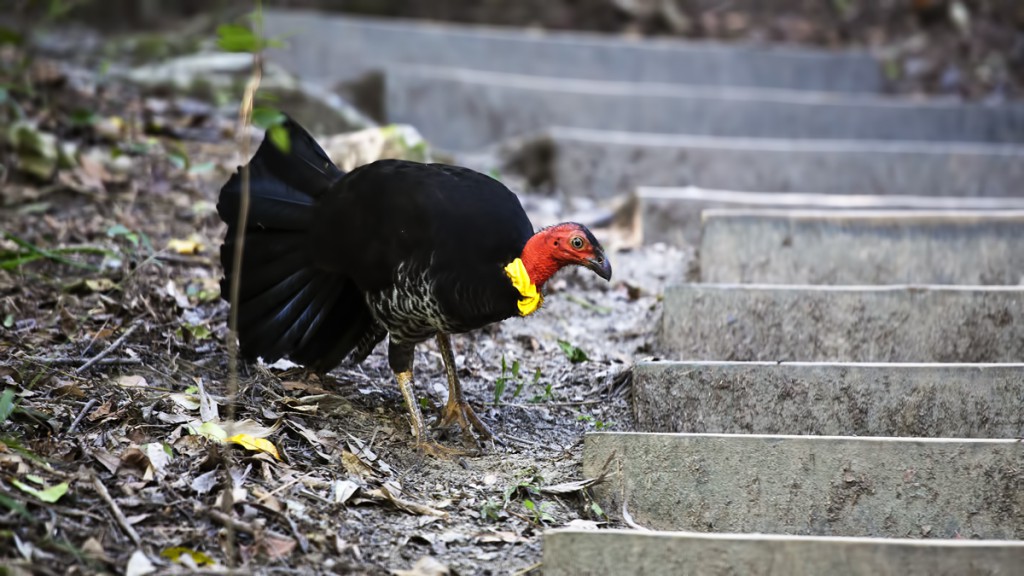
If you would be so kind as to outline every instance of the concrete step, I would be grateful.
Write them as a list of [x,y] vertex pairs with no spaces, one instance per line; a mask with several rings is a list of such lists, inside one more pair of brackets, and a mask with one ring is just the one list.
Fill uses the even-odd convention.
[[839,211],[870,209],[895,210],[994,211],[1024,210],[1024,198],[950,197],[887,195],[847,195],[804,193],[770,193],[707,189],[694,187],[670,188],[645,186],[637,189],[643,234],[645,243],[663,242],[668,244],[699,246],[701,234],[701,215],[704,210],[719,208],[748,208],[825,209]]
[[788,575],[793,576],[821,575],[842,576],[996,576],[1016,573],[1024,562],[1024,542],[1003,540],[931,540],[788,536],[753,534],[706,534],[690,532],[664,532],[611,529],[601,530],[556,529],[544,533],[543,567],[545,576],[606,575],[641,574],[648,576],[681,576],[715,574],[740,574],[750,576]]
[[390,63],[426,64],[566,78],[693,84],[716,86],[764,87],[832,92],[877,93],[883,89],[882,69],[868,52],[823,51],[785,47],[692,42],[665,39],[639,40],[596,34],[523,30],[517,29],[335,16],[306,11],[264,10],[264,25],[267,36],[287,36],[285,48],[267,51],[270,58],[301,77],[330,85],[351,80]]
[[650,432],[745,433],[757,434],[1009,438],[1024,436],[1024,364],[972,364],[709,362],[646,362],[635,365],[632,375],[632,406],[638,430]]
[[847,212],[796,210],[710,210],[704,212],[700,259],[701,281],[709,283],[811,284],[919,284],[1024,285],[1024,212],[851,211]]
[[1024,197],[1024,146],[919,142],[790,140],[651,134],[569,128],[554,128],[526,143],[515,157],[547,159],[548,165],[532,169],[545,172],[547,179],[566,195],[603,199],[632,191],[638,186],[696,186],[721,189],[772,192],[805,192],[888,195]]
[[998,106],[885,99],[872,96],[846,96],[768,89],[726,89],[660,84],[561,79],[437,67],[396,65],[386,69],[384,107],[388,121],[413,124],[436,146],[455,151],[471,151],[511,137],[527,135],[551,126],[734,137],[844,139],[1024,143],[1024,105],[1012,104]]
[[690,434],[596,433],[586,434],[582,469],[585,477],[596,477],[608,462],[614,472],[593,490],[604,511],[620,516],[624,503],[635,522],[649,529],[712,532],[763,532],[802,535],[939,538],[1019,539],[1024,537],[1024,443],[1017,440],[930,439]]
[[667,287],[664,296],[662,321],[658,332],[660,348],[672,359],[689,360],[779,361],[1002,363],[1024,361],[1024,287],[904,286],[810,286],[689,284]]

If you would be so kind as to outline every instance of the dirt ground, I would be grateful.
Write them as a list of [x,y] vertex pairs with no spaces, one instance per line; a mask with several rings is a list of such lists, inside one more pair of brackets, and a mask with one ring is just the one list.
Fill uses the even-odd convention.
[[[650,341],[663,285],[685,270],[683,253],[662,247],[615,253],[613,282],[607,284],[589,272],[567,271],[554,279],[541,312],[454,339],[458,368],[470,402],[505,443],[453,460],[425,458],[414,450],[405,408],[381,347],[360,365],[338,368],[325,379],[288,366],[242,365],[234,417],[249,439],[223,443],[230,402],[227,306],[219,296],[217,252],[225,229],[215,212],[217,190],[244,157],[231,136],[235,122],[201,101],[148,95],[111,80],[88,90],[56,68],[34,70],[37,93],[13,93],[4,110],[9,127],[26,117],[74,152],[76,161],[33,176],[24,170],[34,156],[17,147],[3,146],[0,217],[0,389],[0,494],[0,574],[178,573],[193,565],[210,574],[235,561],[244,573],[388,573],[396,569],[431,575],[431,561],[455,574],[529,573],[541,562],[541,535],[544,528],[607,522],[606,514],[591,500],[579,467],[584,432],[633,428],[627,404],[630,365],[650,355]],[[440,358],[432,342],[416,352],[418,391],[425,404],[441,405],[446,386]],[[281,459],[255,443],[261,437],[271,442]],[[459,435],[438,433],[448,445],[460,446]],[[528,209],[551,202],[526,198]]]

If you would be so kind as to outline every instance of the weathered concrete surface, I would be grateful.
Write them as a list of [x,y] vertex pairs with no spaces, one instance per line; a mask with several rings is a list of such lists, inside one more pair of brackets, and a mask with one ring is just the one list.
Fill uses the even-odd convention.
[[1024,538],[1024,444],[1016,439],[998,440],[874,438],[818,436],[702,435],[680,434],[594,433],[585,435],[583,472],[586,477],[598,476],[611,455],[611,475],[593,490],[598,501],[607,513],[620,515],[624,497],[628,511],[637,523],[650,529],[713,532],[764,532],[788,534],[842,536],[1013,539]]
[[[919,142],[855,141],[813,141],[651,134],[567,128],[555,128],[530,140],[518,156],[548,159],[547,178],[566,195],[603,198],[633,191],[638,186],[698,186],[708,188],[770,192],[802,192],[891,195],[1024,197],[1024,146]],[[537,154],[532,148],[548,148],[547,154]]]
[[669,358],[683,360],[783,361],[1000,363],[1024,361],[1024,287],[898,286],[804,286],[689,284],[666,288],[658,343]]
[[268,51],[269,58],[304,78],[331,84],[348,81],[391,63],[426,64],[556,77],[729,86],[763,87],[832,92],[878,93],[884,88],[881,67],[867,52],[844,52],[671,40],[628,40],[606,35],[581,33],[524,31],[516,29],[335,16],[306,11],[264,10],[264,25],[267,36],[287,36],[287,47]]
[[684,576],[733,574],[751,576],[992,576],[1015,574],[1024,562],[1024,542],[1002,540],[932,540],[787,536],[752,534],[708,534],[689,532],[667,532],[624,530],[590,530],[556,529],[544,533],[543,568],[545,576],[605,575],[642,574],[648,576]]
[[743,433],[763,434],[993,438],[1012,438],[1024,435],[1024,364],[929,364],[666,362],[639,362],[633,369],[632,405],[638,431],[652,432]]
[[510,137],[531,134],[553,125],[611,130],[737,137],[842,139],[1024,143],[1024,105],[1014,104],[995,106],[914,101],[867,96],[853,97],[779,90],[727,89],[675,85],[560,79],[437,67],[396,65],[386,69],[384,108],[388,122],[412,123],[436,146],[455,151],[471,151]]
[[886,195],[848,195],[805,193],[766,193],[708,189],[693,187],[676,188],[656,187],[639,187],[636,192],[640,205],[643,242],[648,243],[663,242],[668,244],[698,246],[701,238],[701,215],[704,210],[719,208],[750,208],[825,209],[839,211],[870,209],[895,210],[992,211],[1024,210],[1024,198],[976,198]]
[[701,281],[708,283],[813,284],[855,285],[872,284],[924,284],[1013,285],[1024,284],[1024,211],[1011,212],[857,211],[839,213],[828,211],[798,210],[711,210],[703,212],[703,230],[700,248]]

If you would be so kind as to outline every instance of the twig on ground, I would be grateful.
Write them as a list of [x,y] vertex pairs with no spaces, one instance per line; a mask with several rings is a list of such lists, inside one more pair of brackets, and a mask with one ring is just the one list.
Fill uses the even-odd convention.
[[525,576],[543,567],[543,562],[539,562],[532,565],[526,567],[516,572],[514,576]]
[[239,532],[255,536],[258,531],[256,527],[249,523],[238,520],[219,510],[213,509],[208,509],[207,514],[211,519],[234,532]]
[[510,403],[502,402],[496,404],[492,403],[488,405],[499,407],[503,406],[530,409],[538,409],[546,407],[572,407],[607,403],[606,399],[595,399],[593,400],[570,401],[550,402],[524,403]]
[[92,485],[96,491],[111,509],[115,519],[122,529],[136,545],[141,547],[142,543],[139,535],[131,525],[120,508],[111,496],[105,486],[97,476],[92,475]]
[[142,324],[138,323],[135,323],[127,329],[124,333],[105,349],[81,366],[75,370],[76,375],[81,373],[101,360],[111,353],[123,344],[138,328]]
[[69,427],[67,431],[67,435],[73,434],[80,422],[84,416],[97,402],[96,398],[91,398],[85,405],[73,421]]
[[[57,366],[64,365],[79,364],[82,358],[66,357],[57,357],[53,358],[38,356],[24,356],[20,359],[30,362]],[[140,364],[143,362],[138,358],[117,357],[115,358],[104,358],[93,363],[93,365],[129,365]]]
[[540,446],[540,444],[529,440],[520,438],[506,433],[507,434],[502,434],[503,438],[524,446],[535,448]]

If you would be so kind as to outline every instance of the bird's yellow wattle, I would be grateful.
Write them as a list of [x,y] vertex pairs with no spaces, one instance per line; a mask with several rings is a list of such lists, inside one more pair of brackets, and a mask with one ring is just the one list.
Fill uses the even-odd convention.
[[521,295],[518,304],[520,316],[527,316],[536,310],[542,302],[542,297],[536,286],[531,280],[524,264],[520,258],[517,258],[504,268],[513,285]]

